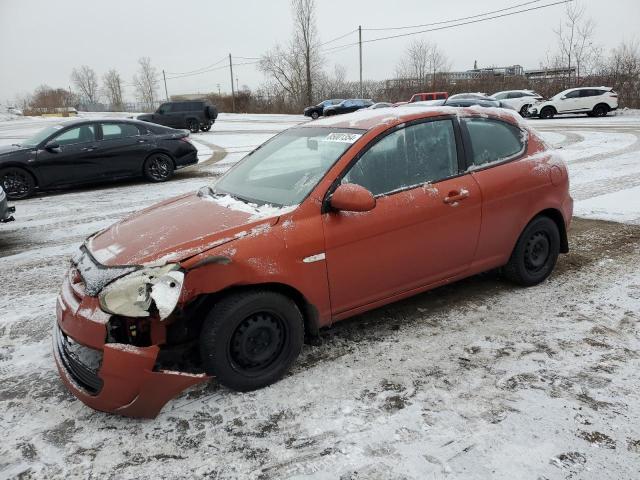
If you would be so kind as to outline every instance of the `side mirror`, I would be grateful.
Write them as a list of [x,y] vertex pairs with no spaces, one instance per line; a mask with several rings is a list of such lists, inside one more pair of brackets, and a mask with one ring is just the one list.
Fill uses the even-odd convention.
[[565,100],[568,98],[566,96],[562,96],[561,98],[560,96],[560,100]]
[[55,153],[60,153],[61,151],[60,145],[56,142],[52,141],[47,143],[44,147],[44,149],[50,152]]
[[333,193],[330,198],[329,203],[332,208],[339,211],[363,212],[372,210],[376,205],[376,200],[372,193],[360,185],[348,183],[339,186]]

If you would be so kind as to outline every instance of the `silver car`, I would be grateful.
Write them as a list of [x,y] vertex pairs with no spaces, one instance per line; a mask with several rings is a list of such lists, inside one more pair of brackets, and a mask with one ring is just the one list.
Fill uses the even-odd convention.
[[6,195],[1,185],[0,186],[0,222],[7,222],[15,220],[12,215],[15,211],[15,207],[8,206],[7,199]]

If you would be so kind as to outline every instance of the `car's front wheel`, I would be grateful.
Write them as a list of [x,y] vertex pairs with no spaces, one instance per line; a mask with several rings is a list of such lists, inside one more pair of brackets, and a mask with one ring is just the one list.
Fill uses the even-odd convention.
[[311,113],[311,117],[314,121],[315,120],[319,118],[319,113],[316,111],[315,111]]
[[526,104],[521,107],[520,112],[519,112],[521,116],[525,118],[529,116],[528,109],[530,108],[530,104]]
[[144,176],[151,182],[164,182],[172,177],[174,170],[174,165],[172,160],[168,155],[161,153],[154,153],[148,157],[145,161],[143,169]]
[[552,107],[544,107],[540,112],[540,118],[545,119],[549,119],[553,118],[556,112],[555,111]]
[[200,129],[200,125],[198,121],[194,119],[192,119],[188,121],[187,126],[191,133],[198,133],[199,129]]
[[7,167],[9,168],[0,169],[0,182],[6,194],[8,199],[13,200],[25,199],[33,195],[35,188],[35,181],[32,175],[24,169],[17,167]]
[[277,381],[286,373],[301,351],[304,338],[304,327],[302,315],[295,302],[281,294],[269,291],[257,290],[233,294],[220,300],[211,310],[206,319],[202,328],[200,340],[200,352],[205,371],[216,378],[221,384],[238,391],[249,391],[269,385]]
[[550,275],[554,268],[560,251],[560,235],[558,227],[554,221],[546,216],[539,216],[532,220],[523,231],[503,272],[508,279],[523,286],[531,286],[541,283]]

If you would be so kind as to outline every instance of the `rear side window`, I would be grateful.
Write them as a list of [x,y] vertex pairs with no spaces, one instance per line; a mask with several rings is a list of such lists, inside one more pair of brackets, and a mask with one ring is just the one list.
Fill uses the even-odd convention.
[[492,162],[495,162],[507,159],[516,155],[524,149],[524,139],[523,132],[516,127],[507,123],[495,120],[483,118],[473,118],[464,120],[471,144],[473,167],[480,167]]
[[199,111],[203,110],[203,107],[202,103],[198,102],[193,102],[188,105],[188,110],[191,111]]
[[385,136],[364,153],[360,159],[354,164],[341,183],[354,183],[362,186],[376,195],[387,194],[426,183],[445,179],[458,173],[457,154],[452,120],[437,120],[418,124],[397,130]]
[[569,99],[570,98],[577,98],[581,96],[581,92],[580,90],[576,90],[570,92],[565,95],[565,98]]
[[108,140],[124,138],[136,136],[140,135],[140,131],[136,125],[125,123],[107,123],[101,124],[102,130],[103,140]]
[[443,93],[439,93],[435,95],[435,99],[445,99],[447,98],[445,94]]

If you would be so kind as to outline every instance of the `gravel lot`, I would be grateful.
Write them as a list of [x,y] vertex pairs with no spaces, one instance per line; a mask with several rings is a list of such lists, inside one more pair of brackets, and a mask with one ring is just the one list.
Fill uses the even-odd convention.
[[[570,236],[571,254],[562,256],[555,274],[543,284],[529,289],[516,288],[490,272],[348,320],[323,333],[321,346],[306,346],[295,368],[283,381],[259,391],[239,395],[211,383],[188,391],[168,404],[155,420],[132,420],[92,411],[68,394],[58,379],[51,353],[51,328],[55,315],[55,298],[69,257],[87,235],[147,205],[208,183],[249,149],[280,130],[301,121],[297,116],[223,116],[211,132],[194,136],[202,154],[202,164],[179,173],[169,184],[153,185],[137,182],[45,195],[17,203],[16,222],[0,225],[0,426],[6,438],[0,444],[0,478],[243,478],[384,479],[467,478],[477,479],[640,478],[640,197],[631,195],[640,184],[640,117],[538,121],[532,124],[553,144],[562,148],[570,166],[577,213],[587,218],[574,218]],[[0,143],[18,141],[44,122],[0,122]]]

